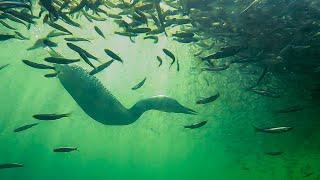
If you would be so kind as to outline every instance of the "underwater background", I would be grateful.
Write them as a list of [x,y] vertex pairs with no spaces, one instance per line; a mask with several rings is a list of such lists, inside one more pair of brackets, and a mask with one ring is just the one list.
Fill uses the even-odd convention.
[[[74,37],[86,38],[91,42],[73,42],[105,62],[112,59],[105,54],[104,49],[110,48],[120,55],[124,63],[115,62],[109,67],[95,75],[100,81],[125,107],[129,108],[140,100],[157,95],[165,95],[175,99],[187,107],[197,111],[197,115],[151,111],[147,111],[134,123],[122,126],[102,124],[94,120],[85,113],[62,86],[58,78],[47,78],[43,76],[55,70],[41,70],[30,67],[22,62],[26,59],[37,63],[50,64],[43,61],[52,49],[65,57],[76,59],[79,55],[67,46],[63,36],[49,38],[59,46],[51,47],[44,45],[32,50],[27,50],[38,40],[47,36],[54,28],[42,22],[43,16],[28,28],[3,16],[0,20],[6,22],[17,30],[12,30],[0,25],[0,34],[12,34],[17,31],[26,36],[27,40],[15,38],[0,41],[0,65],[10,64],[0,71],[1,90],[0,103],[1,114],[0,127],[0,163],[22,163],[22,168],[0,169],[0,179],[130,179],[257,179],[277,179],[281,180],[320,179],[320,133],[319,88],[314,91],[314,86],[319,87],[320,57],[319,53],[308,54],[297,57],[300,63],[294,64],[286,63],[292,67],[300,67],[299,72],[292,68],[282,72],[273,67],[269,69],[259,86],[276,91],[281,97],[276,98],[254,93],[247,89],[258,80],[263,59],[272,59],[269,55],[278,53],[284,48],[272,49],[279,41],[266,42],[274,37],[264,37],[258,41],[259,36],[255,37],[249,36],[246,33],[222,37],[206,31],[211,29],[203,24],[175,25],[164,28],[166,33],[157,34],[158,42],[146,39],[144,34],[134,37],[134,42],[127,37],[118,35],[113,32],[122,30],[114,19],[100,13],[99,17],[106,17],[103,21],[90,21],[82,15],[69,16],[82,27],[73,26],[60,20],[51,21],[59,24],[71,31]],[[177,18],[189,18],[197,22],[197,12],[213,12],[200,15],[214,22],[224,23],[225,19],[215,16],[214,10],[223,9],[227,12],[223,15],[234,22],[243,23],[234,14],[241,13],[253,1],[161,1],[162,12],[169,11],[171,3],[177,3],[181,8],[173,16]],[[218,51],[223,47],[234,45],[244,45],[245,41],[250,52],[244,55],[256,58],[254,62],[229,63],[227,69],[216,71],[204,71],[205,61],[201,58]],[[320,50],[320,15],[319,2],[315,1],[303,1],[317,12],[314,16],[301,16],[301,22],[311,22],[315,27],[311,30],[300,32],[301,39],[293,42],[291,37],[282,42],[304,49],[311,47]],[[265,1],[258,2],[252,7],[251,16],[257,17],[250,27],[264,28],[264,22],[261,13],[276,11],[272,7],[284,7],[296,1]],[[196,42],[182,43],[171,38],[171,34],[187,29],[197,27],[193,32],[199,38]],[[71,113],[71,116],[55,121],[39,121],[32,116],[41,113]],[[271,133],[257,132],[256,127],[293,127],[291,131],[280,133]],[[171,59],[162,52],[164,48],[170,50],[179,62],[179,72],[175,64],[170,68]],[[103,0],[99,6],[114,14],[124,11],[125,7],[119,6],[115,8],[106,6]],[[77,147],[77,151],[66,153],[55,153],[52,149],[65,146]],[[211,96],[217,93],[221,94],[215,101],[205,104],[195,103],[200,99]],[[33,12],[36,17],[42,7],[49,16],[51,12],[41,6],[38,1],[32,1]],[[292,106],[302,107],[298,112],[275,113],[275,111]],[[13,132],[16,127],[33,123],[40,124],[22,132]],[[191,129],[184,126],[207,120],[203,127]],[[130,89],[146,77],[145,85],[136,90]],[[77,65],[89,71],[91,67],[81,60]],[[95,31],[94,25],[102,29],[105,39]],[[136,1],[135,7],[154,1]],[[270,53],[265,56],[256,55],[261,50]],[[160,67],[156,56],[162,56],[163,63]],[[6,8],[2,8],[0,2],[0,17],[5,13]],[[228,62],[236,58],[232,56],[221,60]],[[128,1],[108,1],[118,5]],[[98,17],[91,8],[83,9]],[[214,44],[205,48],[196,44]],[[301,9],[288,7],[298,14]],[[218,33],[228,33],[224,28]],[[195,56],[200,51],[205,51],[199,56]],[[267,152],[282,152],[276,155]],[[261,47],[264,42],[270,44]],[[157,25],[150,25],[151,30]],[[188,14],[183,7],[189,9]],[[303,24],[295,24],[301,28]],[[306,40],[306,37],[316,37]],[[256,40],[249,41],[249,37]],[[94,65],[100,64],[95,61]]]

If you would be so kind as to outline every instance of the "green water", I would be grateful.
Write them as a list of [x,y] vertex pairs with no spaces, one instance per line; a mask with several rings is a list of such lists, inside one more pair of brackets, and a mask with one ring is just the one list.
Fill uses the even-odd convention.
[[[110,21],[102,22],[86,23],[85,19],[81,19],[83,27],[79,30],[66,25],[75,35],[92,39],[92,43],[76,43],[104,61],[109,60],[102,49],[108,48],[118,51],[125,64],[114,63],[106,70],[96,75],[99,79],[112,94],[128,108],[140,99],[162,94],[175,98],[184,105],[198,111],[199,115],[173,114],[155,111],[149,111],[142,115],[135,123],[125,126],[109,126],[98,123],[85,114],[61,85],[58,79],[48,79],[43,77],[49,70],[35,70],[23,64],[21,60],[26,59],[38,62],[49,55],[43,47],[32,51],[25,51],[40,37],[44,37],[49,31],[47,25],[38,24],[29,31],[21,27],[21,32],[32,39],[28,41],[10,40],[0,44],[0,59],[2,64],[10,63],[10,66],[0,71],[1,86],[0,107],[1,111],[0,134],[0,162],[19,162],[24,164],[24,168],[0,170],[0,180],[15,179],[167,179],[220,179],[224,180],[241,179],[277,179],[281,180],[320,179],[319,166],[320,154],[319,111],[318,107],[307,108],[300,112],[278,115],[272,113],[275,109],[294,104],[306,104],[309,98],[300,82],[288,84],[269,77],[269,82],[282,84],[284,97],[277,99],[260,96],[246,91],[245,87],[254,81],[252,77],[241,74],[237,65],[233,65],[228,70],[216,73],[199,72],[199,60],[194,57],[195,49],[190,45],[184,45],[168,40],[165,36],[161,37],[157,45],[138,36],[134,44],[128,38],[114,35],[117,26]],[[31,116],[38,113],[55,113],[73,112],[70,117],[58,121],[44,122],[24,132],[14,133],[13,129],[25,124],[38,122]],[[252,124],[266,126],[277,125],[281,126],[290,125],[295,129],[285,134],[266,134],[253,132]],[[169,70],[170,58],[164,58],[163,66],[159,67],[155,57],[159,55],[163,56],[162,48],[167,48],[174,52],[180,63],[180,72],[175,71],[175,65]],[[67,57],[79,58],[68,48],[62,38],[54,38],[60,44],[55,50]],[[215,102],[204,105],[194,104],[199,99],[217,93],[222,94]],[[79,151],[65,154],[53,153],[53,149],[60,146],[77,146]],[[208,124],[201,128],[192,130],[183,128],[184,125],[196,123],[207,119]],[[147,76],[146,84],[139,90],[133,92],[130,88]],[[93,25],[98,25],[104,32],[107,38],[102,40],[94,31]],[[264,153],[268,151],[284,151],[282,156],[269,156]],[[89,66],[80,63],[84,68]],[[310,177],[303,177],[310,173]],[[2,32],[8,31],[3,28]],[[208,86],[205,79],[209,82]]]

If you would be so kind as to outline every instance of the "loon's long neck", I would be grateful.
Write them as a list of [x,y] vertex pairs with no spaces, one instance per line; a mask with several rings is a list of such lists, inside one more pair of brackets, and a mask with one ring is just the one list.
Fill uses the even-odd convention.
[[178,113],[191,114],[196,114],[196,111],[195,111],[184,106],[180,104],[177,100],[164,96],[155,96],[150,98],[144,99],[139,101],[130,108],[129,111],[132,116],[135,120],[139,118],[143,113],[149,110],[156,110],[166,112]]

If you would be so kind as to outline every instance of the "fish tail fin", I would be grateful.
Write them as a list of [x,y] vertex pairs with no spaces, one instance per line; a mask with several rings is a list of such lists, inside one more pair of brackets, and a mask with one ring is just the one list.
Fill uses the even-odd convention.
[[70,117],[72,113],[72,110],[71,112],[63,114],[64,117]]

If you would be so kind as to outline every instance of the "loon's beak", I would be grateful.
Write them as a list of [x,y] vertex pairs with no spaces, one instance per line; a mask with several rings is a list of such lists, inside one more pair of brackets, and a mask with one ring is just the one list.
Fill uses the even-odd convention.
[[182,113],[189,114],[196,115],[199,113],[189,108],[183,107],[182,112]]

